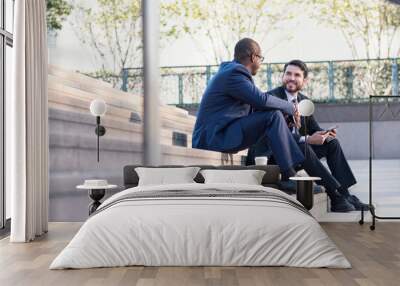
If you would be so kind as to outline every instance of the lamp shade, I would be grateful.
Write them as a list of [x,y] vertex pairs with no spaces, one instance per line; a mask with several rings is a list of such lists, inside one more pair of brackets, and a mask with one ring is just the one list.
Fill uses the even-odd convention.
[[298,106],[300,115],[305,116],[311,116],[314,112],[315,108],[313,103],[311,100],[305,99],[301,101],[300,102]]
[[90,112],[95,116],[103,116],[106,112],[107,107],[105,101],[101,99],[93,99],[90,105]]

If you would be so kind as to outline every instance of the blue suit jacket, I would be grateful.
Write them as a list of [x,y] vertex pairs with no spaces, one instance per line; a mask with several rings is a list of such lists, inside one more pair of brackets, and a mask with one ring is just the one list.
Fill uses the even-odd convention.
[[240,128],[234,131],[230,130],[229,134],[230,138],[226,138],[225,130],[229,125],[238,120],[249,115],[252,109],[263,110],[270,110],[277,109],[289,114],[293,114],[293,104],[261,91],[256,87],[249,71],[241,64],[235,61],[222,63],[218,71],[209,83],[202,97],[193,133],[192,142],[192,147],[223,152],[227,150],[227,146],[223,145],[230,140],[240,140],[243,134]]

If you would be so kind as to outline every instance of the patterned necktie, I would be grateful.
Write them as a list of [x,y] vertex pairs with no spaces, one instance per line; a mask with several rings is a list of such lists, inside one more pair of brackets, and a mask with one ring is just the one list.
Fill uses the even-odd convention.
[[[298,110],[298,104],[297,97],[294,97],[292,100],[293,105],[295,106],[295,110]],[[295,124],[293,127],[293,133],[298,134],[299,134],[298,128],[297,128]],[[293,121],[296,122],[295,117],[294,115],[293,117]]]

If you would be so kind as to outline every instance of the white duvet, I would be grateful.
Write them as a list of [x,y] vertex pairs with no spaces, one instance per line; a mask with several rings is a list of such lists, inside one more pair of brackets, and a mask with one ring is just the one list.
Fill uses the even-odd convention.
[[104,209],[88,219],[72,240],[50,265],[50,269],[103,267],[135,265],[156,266],[276,266],[349,268],[350,264],[313,217],[290,205],[256,198],[215,198],[211,197],[157,198],[127,201],[111,204],[115,200],[133,192],[180,190],[202,190],[212,188],[220,190],[259,190],[282,195],[296,202],[293,198],[275,189],[251,185],[225,184],[192,184],[137,187],[125,190],[109,198],[99,207]]

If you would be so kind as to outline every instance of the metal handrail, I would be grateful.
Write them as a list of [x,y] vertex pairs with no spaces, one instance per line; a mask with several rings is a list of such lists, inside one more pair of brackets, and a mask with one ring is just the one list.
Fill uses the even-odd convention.
[[[360,59],[329,61],[309,61],[310,75],[314,77],[306,87],[305,93],[312,96],[315,101],[331,102],[342,101],[359,102],[362,98],[366,99],[371,92],[384,94],[389,92],[395,95],[399,95],[400,67],[400,58],[380,58],[376,59]],[[217,71],[218,65],[186,65],[182,66],[161,66],[162,88],[161,97],[165,103],[175,105],[195,105],[200,102],[202,94],[212,77]],[[108,74],[96,76],[112,83],[116,87],[120,86],[121,90],[136,93],[141,93],[142,75],[142,67],[137,67],[123,69],[120,74]],[[260,70],[255,78],[259,87],[264,90],[269,90],[279,84],[284,63],[277,62],[263,63]],[[384,88],[391,86],[391,91]]]

